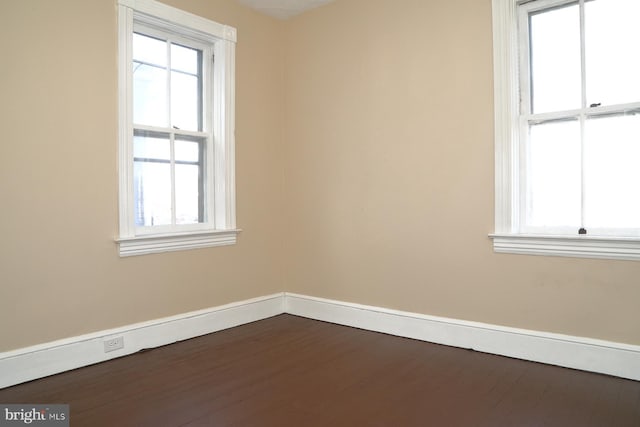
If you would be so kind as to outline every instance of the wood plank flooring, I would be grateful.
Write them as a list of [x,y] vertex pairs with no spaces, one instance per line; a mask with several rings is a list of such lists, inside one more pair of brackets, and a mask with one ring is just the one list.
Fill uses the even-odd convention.
[[287,315],[280,316],[1,390],[0,403],[70,403],[72,426],[420,426],[601,426],[605,427],[640,426],[640,382],[528,362],[390,336]]

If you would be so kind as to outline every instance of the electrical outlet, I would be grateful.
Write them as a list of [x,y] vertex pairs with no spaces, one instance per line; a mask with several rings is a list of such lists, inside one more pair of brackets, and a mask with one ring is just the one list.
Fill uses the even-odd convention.
[[104,347],[104,351],[105,353],[121,349],[125,348],[124,347],[124,339],[121,335],[121,337],[116,337],[103,341]]

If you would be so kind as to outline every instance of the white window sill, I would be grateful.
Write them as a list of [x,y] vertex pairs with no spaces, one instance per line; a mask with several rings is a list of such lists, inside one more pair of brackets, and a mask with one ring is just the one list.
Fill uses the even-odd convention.
[[119,246],[119,253],[120,257],[124,257],[185,250],[218,246],[232,245],[236,243],[237,234],[242,230],[237,229],[229,230],[204,231],[174,234],[148,235],[126,238],[117,238],[116,241]]
[[640,238],[630,238],[595,236],[552,236],[505,234],[490,234],[489,237],[493,239],[494,253],[505,253],[573,257],[627,260],[640,260]]

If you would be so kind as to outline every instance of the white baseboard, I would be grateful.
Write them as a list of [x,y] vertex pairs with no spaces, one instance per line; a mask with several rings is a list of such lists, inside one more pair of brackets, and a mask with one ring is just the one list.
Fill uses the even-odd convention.
[[[288,293],[278,293],[271,295],[207,309],[103,331],[7,352],[0,353],[0,389],[9,386],[131,354],[147,348],[157,347],[286,313],[318,320],[440,344],[464,348],[521,359],[616,376],[640,381],[640,346],[584,338],[425,315]],[[115,337],[124,337],[124,349],[104,353],[104,341]]]
[[636,380],[640,380],[640,346],[631,345],[587,338],[520,329],[488,324],[432,316],[349,303],[288,293],[285,293],[284,311],[290,314],[383,333],[462,348],[468,348],[483,352],[576,369],[600,373]]
[[[283,313],[283,293],[252,299],[230,304],[108,330],[61,340],[7,352],[0,353],[0,388],[6,387],[134,353],[143,349],[158,347],[274,316]],[[115,337],[124,337],[124,348],[107,353],[104,352],[104,341]]]

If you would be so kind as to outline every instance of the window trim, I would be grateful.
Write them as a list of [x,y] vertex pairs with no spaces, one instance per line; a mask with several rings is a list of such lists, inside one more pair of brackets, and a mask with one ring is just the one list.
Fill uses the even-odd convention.
[[519,165],[520,128],[519,123],[520,95],[520,68],[518,18],[518,6],[523,0],[492,0],[494,95],[495,167],[495,232],[488,235],[493,241],[494,253],[505,253],[628,260],[640,260],[640,237],[623,237],[584,235],[554,235],[518,233],[516,226],[519,220],[520,210],[520,201],[518,191],[521,179]]
[[[241,231],[236,228],[235,199],[235,58],[236,30],[232,27],[220,24],[152,0],[118,0],[118,58],[119,156],[119,235],[116,239],[121,257],[179,250],[235,244],[237,235]],[[134,30],[134,23],[138,25],[149,25],[184,36],[206,41],[212,45],[214,56],[212,90],[214,96],[210,101],[213,140],[210,158],[213,164],[213,175],[207,181],[212,187],[212,201],[207,228],[189,231],[188,227],[169,232],[165,229],[155,234],[137,233],[134,218],[133,188],[132,109],[132,86],[129,67],[132,61],[132,34]]]

